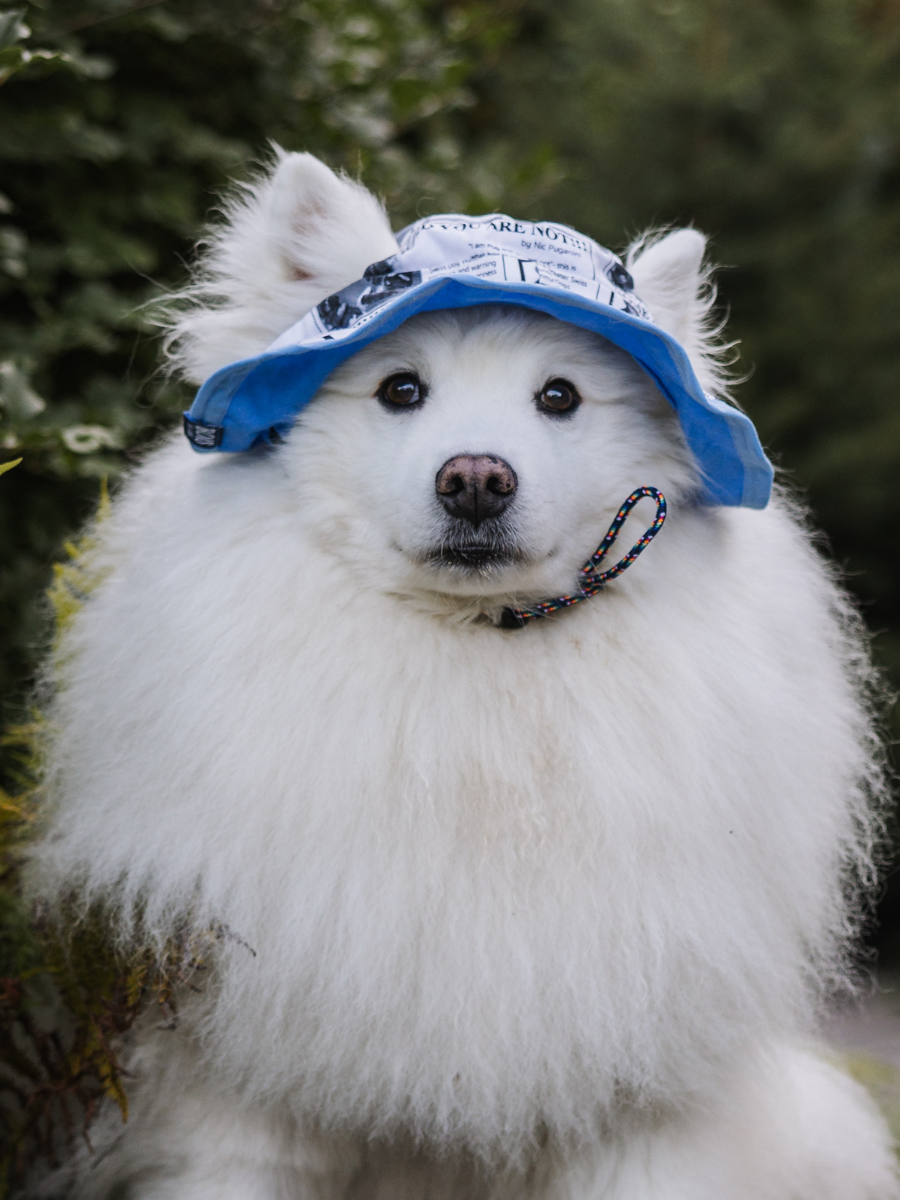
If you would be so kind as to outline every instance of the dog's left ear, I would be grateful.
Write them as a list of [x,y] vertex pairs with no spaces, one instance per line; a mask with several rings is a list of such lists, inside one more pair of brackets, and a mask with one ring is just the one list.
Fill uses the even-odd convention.
[[722,397],[726,394],[727,381],[722,359],[730,348],[719,340],[721,326],[713,319],[712,310],[715,300],[715,290],[710,282],[711,270],[703,263],[707,238],[697,230],[686,228],[661,235],[646,234],[631,245],[625,261],[634,280],[636,294],[647,304],[655,323],[678,340],[687,352],[704,389]]

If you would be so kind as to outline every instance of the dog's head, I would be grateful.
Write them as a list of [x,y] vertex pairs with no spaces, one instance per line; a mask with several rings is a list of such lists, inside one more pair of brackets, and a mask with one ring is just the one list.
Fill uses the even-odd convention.
[[[676,500],[697,490],[696,471],[673,409],[644,370],[628,354],[599,336],[530,309],[490,303],[476,308],[421,314],[362,350],[333,372],[279,451],[297,490],[301,518],[327,548],[390,589],[479,597],[541,597],[572,589],[577,569],[594,550],[619,504],[634,488],[649,483]],[[308,155],[289,155],[232,210],[230,223],[215,238],[200,289],[210,301],[179,317],[180,355],[190,374],[202,376],[227,362],[257,352],[320,300],[361,276],[366,266],[396,250],[384,213],[372,196],[357,184],[337,177]],[[627,262],[638,292],[660,325],[684,344],[705,387],[721,391],[708,335],[709,290],[702,265],[704,238],[694,230],[682,230],[633,247]],[[645,514],[640,509],[622,536],[626,544]]]

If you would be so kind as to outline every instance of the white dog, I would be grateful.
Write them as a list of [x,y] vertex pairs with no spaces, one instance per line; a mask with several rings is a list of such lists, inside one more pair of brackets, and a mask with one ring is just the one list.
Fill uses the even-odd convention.
[[[99,1200],[886,1200],[899,1196],[887,1129],[862,1089],[805,1045],[824,994],[847,982],[846,958],[879,824],[882,786],[866,693],[872,680],[857,620],[793,509],[781,498],[762,509],[696,503],[702,479],[674,408],[631,355],[598,334],[529,307],[490,303],[414,315],[337,365],[287,433],[247,453],[196,455],[181,437],[148,457],[101,530],[104,583],[84,607],[64,647],[51,777],[55,812],[39,864],[45,889],[77,887],[116,904],[123,926],[163,940],[177,924],[227,927],[212,974],[174,1032],[146,1028],[132,1050],[133,1115],[82,1168],[77,1194]],[[306,155],[287,155],[232,208],[178,327],[181,365],[196,380],[260,352],[309,310],[398,249],[383,212],[371,194]],[[688,229],[636,247],[627,261],[637,297],[685,348],[706,391],[722,391],[709,329],[702,236]],[[569,593],[624,497],[643,484],[662,489],[669,501],[668,524],[639,562],[595,597],[517,631],[496,626],[502,609]],[[648,523],[643,505],[628,520],[620,544],[630,546]]]

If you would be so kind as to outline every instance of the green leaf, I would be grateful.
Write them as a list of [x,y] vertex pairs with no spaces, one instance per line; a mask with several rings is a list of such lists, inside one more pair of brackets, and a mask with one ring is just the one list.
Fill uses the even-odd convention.
[[25,9],[13,9],[11,10],[0,10],[0,50],[3,50],[30,35],[31,31],[22,19],[25,14]]

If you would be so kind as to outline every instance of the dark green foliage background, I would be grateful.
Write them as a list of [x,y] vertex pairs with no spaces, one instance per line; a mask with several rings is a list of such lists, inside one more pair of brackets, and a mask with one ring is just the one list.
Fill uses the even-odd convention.
[[[898,0],[430,0],[44,0],[23,10],[33,34],[19,44],[67,53],[67,61],[37,59],[0,86],[0,458],[24,454],[24,463],[0,481],[0,682],[10,720],[21,707],[41,637],[40,595],[60,544],[92,509],[102,475],[114,476],[184,407],[184,392],[161,378],[146,304],[161,288],[182,282],[192,242],[227,180],[247,176],[273,139],[291,149],[310,149],[384,193],[397,224],[428,211],[501,209],[567,221],[617,248],[648,224],[694,224],[711,234],[732,335],[742,341],[737,371],[749,375],[739,394],[775,458],[807,496],[876,634],[876,652],[896,684],[900,681],[900,9]],[[889,892],[882,940],[888,953],[900,913]]]

